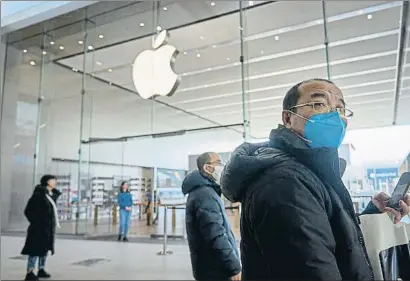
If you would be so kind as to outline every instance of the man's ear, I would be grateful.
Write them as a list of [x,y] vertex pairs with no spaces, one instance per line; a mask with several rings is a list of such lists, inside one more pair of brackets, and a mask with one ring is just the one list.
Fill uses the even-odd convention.
[[282,118],[283,124],[286,128],[290,129],[291,127],[291,120],[290,122],[291,114],[289,112],[285,111],[283,111],[282,114]]

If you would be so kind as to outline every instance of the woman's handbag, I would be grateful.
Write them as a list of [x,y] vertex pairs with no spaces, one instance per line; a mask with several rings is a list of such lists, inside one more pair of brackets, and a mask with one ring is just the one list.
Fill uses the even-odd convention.
[[360,215],[361,226],[368,254],[375,276],[375,280],[397,280],[400,278],[404,280],[408,279],[410,260],[409,258],[410,254],[409,248],[410,238],[410,224],[402,223],[394,224],[388,214],[384,214]]

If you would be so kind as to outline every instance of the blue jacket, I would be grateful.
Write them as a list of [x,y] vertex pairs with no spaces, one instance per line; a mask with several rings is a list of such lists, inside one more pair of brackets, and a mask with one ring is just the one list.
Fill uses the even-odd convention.
[[131,207],[133,205],[133,201],[132,196],[129,192],[120,192],[118,195],[118,204],[120,208],[121,209],[125,209],[125,207]]

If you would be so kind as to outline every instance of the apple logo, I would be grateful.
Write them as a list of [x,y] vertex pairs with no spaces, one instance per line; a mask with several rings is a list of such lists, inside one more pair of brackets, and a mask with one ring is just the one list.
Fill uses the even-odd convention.
[[134,61],[132,74],[134,85],[139,95],[144,99],[146,99],[157,96],[171,96],[176,90],[180,82],[180,77],[175,72],[173,68],[175,60],[179,52],[174,46],[166,44],[170,34],[165,30],[162,30],[156,37],[153,42],[153,50],[145,50],[138,55]]

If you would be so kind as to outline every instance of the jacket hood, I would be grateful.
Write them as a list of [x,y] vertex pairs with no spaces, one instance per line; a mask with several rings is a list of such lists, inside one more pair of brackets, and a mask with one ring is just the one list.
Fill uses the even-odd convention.
[[222,192],[226,198],[232,202],[240,202],[252,180],[265,169],[274,166],[291,159],[298,161],[314,171],[322,179],[331,181],[337,173],[336,178],[340,178],[340,174],[339,161],[337,149],[329,148],[317,148],[313,149],[308,146],[305,141],[293,132],[280,125],[278,129],[272,130],[271,134],[268,142],[257,144],[244,143],[235,150],[225,168],[221,180]]
[[190,172],[185,178],[182,184],[182,191],[184,195],[185,195],[191,192],[195,189],[204,186],[209,186],[213,188],[218,194],[221,194],[221,191],[219,185],[214,182],[210,179],[202,175],[198,170],[193,170],[195,171]]
[[260,172],[269,167],[273,166],[282,162],[289,158],[289,155],[277,149],[269,147],[267,143],[254,144],[244,143],[233,151],[230,159],[225,168],[221,180],[222,192],[226,198],[232,202],[236,202],[240,201],[249,184]]
[[46,186],[41,185],[37,185],[34,190],[33,193],[41,193],[45,194],[47,193],[47,189]]

